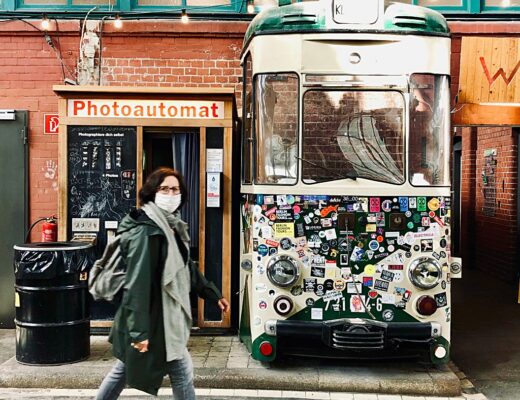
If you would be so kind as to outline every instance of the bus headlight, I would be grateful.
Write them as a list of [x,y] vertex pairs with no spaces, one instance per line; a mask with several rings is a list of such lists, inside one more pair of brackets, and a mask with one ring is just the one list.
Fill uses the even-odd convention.
[[431,289],[438,285],[442,276],[442,270],[440,264],[435,259],[428,257],[420,257],[412,262],[409,267],[409,278],[414,285],[422,289]]
[[279,255],[274,257],[268,262],[267,269],[267,278],[275,285],[281,287],[288,287],[296,283],[300,277],[300,268],[297,261],[289,255]]

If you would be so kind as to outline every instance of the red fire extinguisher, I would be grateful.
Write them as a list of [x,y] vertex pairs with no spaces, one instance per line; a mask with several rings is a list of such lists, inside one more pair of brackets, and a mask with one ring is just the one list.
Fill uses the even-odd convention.
[[56,217],[52,217],[46,218],[43,224],[42,223],[41,237],[41,241],[44,242],[56,242],[57,240],[58,227],[56,221]]

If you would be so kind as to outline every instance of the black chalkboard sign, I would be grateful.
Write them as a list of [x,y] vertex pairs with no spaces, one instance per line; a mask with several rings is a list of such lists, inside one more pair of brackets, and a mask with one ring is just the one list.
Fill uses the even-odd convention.
[[76,233],[97,233],[97,250],[98,254],[104,249],[107,236],[106,231],[107,225],[114,227],[136,204],[136,127],[114,126],[67,126],[68,150],[67,222],[69,239]]

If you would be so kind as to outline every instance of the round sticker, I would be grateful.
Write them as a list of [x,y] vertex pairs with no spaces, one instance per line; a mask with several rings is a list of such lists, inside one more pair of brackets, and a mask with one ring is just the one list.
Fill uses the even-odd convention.
[[413,217],[413,222],[416,223],[420,223],[421,221],[421,215],[419,214],[414,214]]
[[375,240],[373,240],[369,242],[369,248],[372,250],[377,250],[379,247],[379,242]]
[[294,213],[296,214],[300,214],[301,210],[300,206],[298,205],[294,205],[293,208]]
[[261,326],[262,324],[262,320],[259,316],[255,316],[253,322],[254,326]]
[[302,287],[300,286],[295,286],[291,288],[291,294],[294,296],[298,296],[302,294],[303,292]]
[[394,245],[389,245],[388,247],[388,251],[391,252],[393,252],[395,249]]
[[342,292],[345,288],[346,284],[344,280],[342,279],[336,279],[334,282],[334,289],[337,291]]
[[435,216],[435,212],[434,211],[430,211],[428,214],[430,218],[434,218]]
[[261,310],[266,310],[268,307],[268,303],[264,300],[260,300],[258,304],[258,308]]
[[394,317],[394,313],[393,310],[387,309],[382,312],[382,316],[385,321],[392,321]]
[[324,285],[322,284],[317,284],[315,287],[314,292],[316,295],[321,297],[322,296],[325,294],[324,287]]
[[257,250],[260,255],[262,256],[266,256],[268,253],[268,247],[264,244],[260,244],[262,245],[259,245]]
[[392,203],[393,202],[389,200],[385,200],[384,202],[383,200],[381,207],[383,210],[384,211],[389,212],[391,209]]
[[292,195],[287,195],[286,199],[288,204],[294,204],[295,200],[294,196]]
[[445,248],[447,244],[446,239],[441,239],[440,242],[439,241],[441,247],[444,248]]
[[407,226],[409,229],[413,229],[414,225],[414,224],[413,222],[409,222],[408,221]]
[[319,233],[319,237],[322,238],[326,237],[324,236],[326,235],[324,231],[320,231]]
[[383,236],[379,235],[378,237],[377,235],[377,239],[376,237],[377,242],[382,243],[384,240]]
[[368,293],[368,296],[372,299],[376,298],[378,296],[378,292],[374,290],[370,290]]
[[332,279],[328,279],[324,281],[325,292],[326,291],[333,290],[334,288],[334,281]]
[[411,211],[409,211],[409,210],[405,212],[405,216],[409,218],[409,216],[410,218],[412,214]]
[[365,275],[370,276],[374,275],[376,271],[376,267],[375,266],[371,264],[367,264],[364,269],[364,271]]
[[309,306],[313,306],[315,302],[314,299],[310,298],[307,298],[306,301],[306,305]]
[[274,297],[276,294],[275,290],[271,289],[269,292],[269,296]]
[[438,198],[432,198],[428,203],[428,207],[431,211],[435,211],[439,209],[440,207],[440,202]]
[[379,249],[379,253],[380,251],[381,253],[385,251],[385,247],[381,246]]

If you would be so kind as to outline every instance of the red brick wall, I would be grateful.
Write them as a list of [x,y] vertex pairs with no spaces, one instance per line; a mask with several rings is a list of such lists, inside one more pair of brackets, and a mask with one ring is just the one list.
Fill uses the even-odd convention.
[[[518,191],[517,168],[517,142],[516,135],[510,127],[476,127],[463,129],[462,192],[462,249],[466,265],[492,273],[494,277],[510,282],[515,279],[518,272],[517,230],[516,226],[517,216],[516,196]],[[496,165],[492,167],[495,174],[490,174],[489,168],[486,164],[485,150],[496,149]],[[486,175],[486,184],[483,178],[483,171]],[[494,186],[494,193],[489,189]]]
[[[516,162],[517,144],[511,128],[507,127],[483,127],[478,129],[478,138],[476,158],[476,175],[475,180],[476,184],[475,199],[475,251],[477,268],[495,273],[502,279],[510,281],[516,276],[518,266],[516,244],[516,222],[517,166]],[[495,211],[493,217],[486,214],[486,206],[493,202],[492,195],[488,195],[487,203],[484,197],[486,187],[490,185],[489,178],[487,185],[483,184],[482,173],[485,167],[484,151],[488,149],[497,149],[497,164],[495,170]]]
[[[240,82],[241,72],[239,58],[247,22],[192,22],[186,26],[176,21],[125,21],[123,29],[117,32],[109,23],[105,23],[102,41],[103,54],[101,81],[103,85],[136,86],[170,86],[235,87],[237,95],[237,104],[241,102]],[[29,210],[31,223],[41,217],[56,214],[58,202],[57,179],[58,151],[57,136],[43,135],[43,114],[58,112],[58,99],[52,89],[52,85],[63,84],[64,77],[73,78],[68,73],[64,76],[55,51],[48,44],[43,33],[37,30],[38,21],[33,21],[34,28],[19,21],[0,23],[0,108],[29,110]],[[48,32],[68,68],[75,73],[79,52],[80,21],[59,21],[58,30],[54,24]],[[39,240],[40,226],[33,230],[32,241]]]
[[[517,136],[511,127],[463,127],[462,133],[461,232],[461,245],[464,268],[474,267],[489,272],[493,276],[509,282],[516,282],[518,273],[519,253],[517,246],[517,197],[518,191],[517,168]],[[455,102],[459,84],[461,43],[463,36],[519,36],[520,22],[512,21],[509,22],[451,22],[452,40],[451,72],[452,76],[452,104],[454,109],[464,106]],[[484,149],[497,149],[497,163],[495,171],[496,198],[494,215],[488,215],[483,209],[491,204],[485,198],[482,171],[485,167]]]

